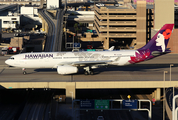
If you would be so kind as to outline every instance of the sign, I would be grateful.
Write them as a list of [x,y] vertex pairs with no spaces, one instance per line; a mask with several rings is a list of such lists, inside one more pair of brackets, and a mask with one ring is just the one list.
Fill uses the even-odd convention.
[[87,51],[97,51],[94,49],[87,49]]
[[123,100],[122,103],[122,108],[125,109],[137,109],[137,101],[139,100]]
[[96,30],[91,31],[95,34],[97,34]]
[[74,43],[74,47],[76,48],[80,48],[80,43]]
[[109,100],[95,100],[95,109],[109,109]]
[[81,100],[80,103],[80,108],[83,109],[94,109],[94,100]]
[[92,30],[88,30],[86,31],[92,33]]

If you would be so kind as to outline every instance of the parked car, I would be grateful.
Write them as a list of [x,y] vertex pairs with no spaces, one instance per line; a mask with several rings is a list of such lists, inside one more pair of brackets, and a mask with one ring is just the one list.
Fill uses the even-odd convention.
[[5,47],[1,49],[1,53],[2,55],[6,55],[8,51],[8,47]]
[[101,3],[97,3],[99,4],[96,4],[96,6],[100,6],[101,7],[105,5]]
[[16,54],[20,52],[20,47],[8,47],[8,52],[6,53],[11,54]]

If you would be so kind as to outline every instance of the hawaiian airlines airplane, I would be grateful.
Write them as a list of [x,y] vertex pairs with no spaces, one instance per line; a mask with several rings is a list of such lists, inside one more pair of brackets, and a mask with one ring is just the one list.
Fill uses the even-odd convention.
[[25,68],[56,68],[59,75],[60,74],[72,74],[77,73],[79,68],[85,69],[84,70],[84,74],[88,75],[89,74],[93,74],[93,69],[99,67],[99,66],[110,65],[122,66],[136,63],[151,59],[157,56],[163,55],[163,54],[172,52],[166,47],[170,38],[174,24],[165,24],[154,36],[146,45],[139,49],[135,50],[116,50],[118,51],[113,50],[113,47],[110,49],[106,51],[93,51],[71,52],[43,52],[25,53],[11,56],[8,60],[5,61],[5,63],[11,66],[18,67],[22,68],[23,72],[23,74],[26,74]]

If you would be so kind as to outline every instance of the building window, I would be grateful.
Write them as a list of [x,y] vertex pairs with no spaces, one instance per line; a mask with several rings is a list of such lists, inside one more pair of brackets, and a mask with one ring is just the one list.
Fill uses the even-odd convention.
[[16,20],[16,18],[11,18],[11,20]]
[[18,24],[18,21],[12,21],[12,24]]
[[3,24],[10,24],[10,21],[3,21]]

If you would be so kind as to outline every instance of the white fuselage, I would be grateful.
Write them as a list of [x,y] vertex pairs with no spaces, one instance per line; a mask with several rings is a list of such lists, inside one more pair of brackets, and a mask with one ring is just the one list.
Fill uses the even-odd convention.
[[76,52],[53,52],[29,53],[25,53],[12,56],[11,58],[5,61],[5,63],[11,66],[13,66],[23,68],[57,68],[58,65],[63,65],[68,64],[72,65],[72,63],[77,62],[81,62],[85,63],[86,60],[88,62],[93,61],[91,62],[100,61],[111,61],[106,63],[109,65],[119,65],[117,66],[127,65],[131,63],[127,61],[129,61],[131,56],[135,56],[135,54],[136,50],[121,50],[119,51],[94,51],[88,52],[90,51]]

